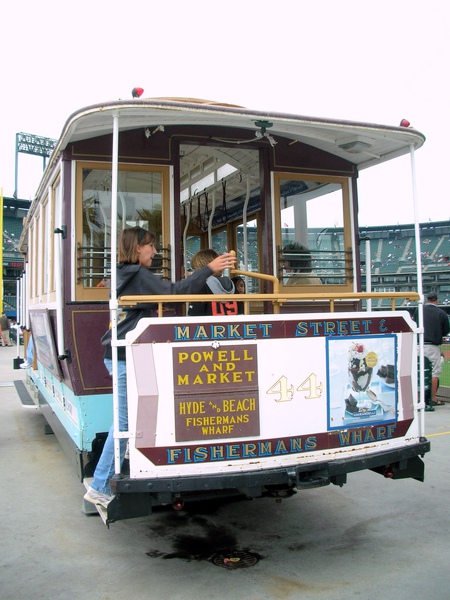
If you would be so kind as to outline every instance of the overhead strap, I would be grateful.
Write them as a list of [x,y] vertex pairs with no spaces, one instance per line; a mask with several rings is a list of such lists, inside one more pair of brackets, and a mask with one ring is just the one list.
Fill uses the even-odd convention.
[[197,215],[196,219],[198,228],[201,229],[202,229],[202,225],[201,206],[201,195],[200,193],[197,197]]
[[222,218],[221,216],[222,223],[226,223],[227,221],[227,214],[226,193],[226,182],[223,178],[222,181]]
[[206,191],[204,191],[205,201],[204,223],[204,226],[201,228],[206,231],[208,229],[209,223],[209,212],[208,199],[208,195]]
[[189,207],[188,211],[189,219],[189,231],[192,231],[194,227],[193,222],[192,215],[193,217],[193,201],[192,197],[189,201]]

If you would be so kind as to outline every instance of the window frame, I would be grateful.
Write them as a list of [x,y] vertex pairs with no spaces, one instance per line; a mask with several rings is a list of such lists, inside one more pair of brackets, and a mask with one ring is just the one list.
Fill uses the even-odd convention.
[[[84,287],[82,280],[77,281],[77,249],[79,244],[83,243],[83,216],[82,212],[83,204],[83,169],[90,169],[112,171],[112,167],[110,162],[95,161],[77,161],[75,165],[75,235],[73,252],[75,301],[97,301],[109,299],[109,289],[104,287]],[[167,247],[170,243],[171,190],[170,182],[171,172],[170,166],[162,165],[146,165],[127,163],[121,162],[118,166],[119,171],[128,171],[154,173],[161,173],[162,217],[162,247]]]
[[278,274],[278,254],[277,249],[282,246],[281,209],[281,203],[280,184],[282,180],[309,181],[340,184],[342,192],[343,239],[344,249],[347,258],[346,263],[345,277],[346,281],[344,284],[323,284],[317,285],[311,284],[286,286],[280,280],[280,289],[295,291],[314,292],[335,291],[354,291],[355,272],[354,263],[355,259],[353,245],[353,223],[351,207],[351,179],[347,177],[309,173],[273,172],[274,208],[274,274]]

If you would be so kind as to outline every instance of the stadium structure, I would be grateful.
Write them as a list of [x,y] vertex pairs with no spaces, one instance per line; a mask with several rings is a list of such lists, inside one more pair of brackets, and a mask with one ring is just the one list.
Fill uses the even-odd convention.
[[16,319],[16,305],[17,281],[21,276],[24,270],[24,256],[18,251],[18,245],[23,226],[23,222],[31,205],[30,201],[13,198],[3,197],[3,230],[2,234],[3,254],[3,288],[2,292],[3,296],[3,310],[10,319]]
[[[416,259],[416,248],[414,230],[414,225],[404,225],[373,227],[366,227],[360,231],[361,245],[360,249],[361,265],[361,273],[364,285],[367,278],[368,261],[363,240],[370,239],[370,255],[371,283],[373,291],[394,291],[399,292],[417,290]],[[444,221],[423,223],[419,225],[420,237],[423,294],[433,291],[438,293],[440,303],[445,306],[450,306],[450,221]],[[372,308],[382,308],[382,301],[378,301]]]

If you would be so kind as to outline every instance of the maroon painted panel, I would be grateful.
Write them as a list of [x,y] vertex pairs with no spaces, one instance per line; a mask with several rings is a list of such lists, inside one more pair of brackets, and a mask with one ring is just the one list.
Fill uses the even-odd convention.
[[137,339],[136,343],[154,343],[195,341],[224,340],[240,340],[273,339],[340,336],[353,335],[374,335],[412,331],[409,325],[401,316],[375,317],[366,318],[364,312],[352,317],[342,318],[336,317],[300,320],[294,319],[278,321],[267,319],[263,321],[236,323],[232,321],[222,324],[208,322],[191,324],[183,323],[170,324],[158,323],[150,325]]
[[71,357],[71,362],[68,367],[74,393],[78,395],[108,393],[112,392],[111,379],[103,363],[104,348],[101,343],[101,338],[108,329],[110,316],[108,308],[98,305],[80,305],[69,306],[68,311],[67,327],[65,335]]
[[304,436],[284,438],[247,440],[242,442],[236,440],[231,443],[215,444],[204,443],[200,445],[183,445],[160,447],[139,448],[143,455],[147,457],[154,465],[159,466],[225,461],[253,458],[257,460],[265,457],[298,454],[304,452],[347,448],[363,444],[404,437],[413,421],[405,420],[392,424],[348,429],[340,431],[315,433]]

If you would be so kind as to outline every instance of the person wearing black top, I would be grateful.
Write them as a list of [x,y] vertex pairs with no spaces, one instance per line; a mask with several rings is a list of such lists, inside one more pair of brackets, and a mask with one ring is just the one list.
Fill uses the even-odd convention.
[[441,309],[437,306],[438,302],[438,295],[434,292],[427,294],[427,301],[423,308],[424,326],[424,354],[430,361],[432,365],[432,388],[431,399],[432,405],[444,405],[444,401],[436,400],[436,394],[439,383],[439,376],[442,371],[440,346],[443,341],[443,337],[449,333],[450,329],[450,324],[448,315]]

